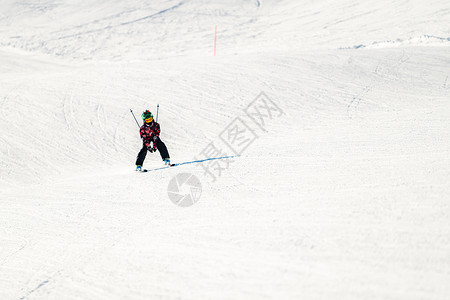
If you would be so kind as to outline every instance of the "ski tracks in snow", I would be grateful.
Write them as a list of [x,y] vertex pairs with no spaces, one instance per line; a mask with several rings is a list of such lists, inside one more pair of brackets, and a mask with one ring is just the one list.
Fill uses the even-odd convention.
[[386,58],[378,63],[376,68],[375,68],[374,72],[382,77],[393,76],[396,78],[399,76],[399,68],[405,63],[410,60],[410,56],[406,51],[408,50],[404,50],[399,58],[397,59],[392,63],[391,60]]
[[445,80],[443,84],[443,89],[449,89],[450,88],[450,84],[449,86],[448,83],[449,76],[446,76]]
[[[92,78],[77,78],[68,90],[63,98],[63,114],[67,129],[67,133],[73,137],[77,142],[76,144],[69,142],[67,145],[78,153],[79,155],[81,151],[95,155],[99,155],[106,161],[114,161],[114,154],[126,149],[119,140],[119,128],[122,124],[124,118],[123,113],[119,118],[113,114],[108,118],[106,110],[111,111],[110,107],[104,104],[110,102],[108,95],[104,93],[107,88],[104,84],[99,82]],[[95,139],[87,138],[94,133]]]
[[358,107],[360,104],[360,103],[366,96],[371,90],[372,88],[368,86],[367,86],[357,95],[353,96],[352,100],[350,102],[347,107],[347,114],[350,119],[353,119],[356,115]]
[[[93,265],[97,259],[118,245],[125,239],[129,239],[134,234],[139,234],[139,229],[148,225],[153,220],[146,220],[131,226],[123,229],[115,233],[112,233],[105,241],[104,236],[101,244],[92,244],[88,251],[70,260],[70,265],[68,262],[67,264],[46,276],[42,280],[37,286],[29,291],[23,296],[18,299],[27,299],[32,294],[38,291],[41,292],[43,287],[51,289],[56,285],[62,287],[81,279],[76,276],[83,272],[83,269],[87,266]],[[84,292],[92,295],[92,291],[85,290]],[[105,286],[105,293],[107,293]],[[84,287],[87,289],[90,287]]]

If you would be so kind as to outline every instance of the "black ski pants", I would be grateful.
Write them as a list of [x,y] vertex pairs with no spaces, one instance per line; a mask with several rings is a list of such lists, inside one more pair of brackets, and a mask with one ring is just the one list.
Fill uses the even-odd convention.
[[[156,145],[157,149],[159,152],[163,161],[164,161],[165,158],[170,158],[166,145],[163,143],[159,137],[156,142]],[[140,165],[142,166],[146,156],[148,150],[144,143],[142,148],[138,154],[136,162],[136,165]]]

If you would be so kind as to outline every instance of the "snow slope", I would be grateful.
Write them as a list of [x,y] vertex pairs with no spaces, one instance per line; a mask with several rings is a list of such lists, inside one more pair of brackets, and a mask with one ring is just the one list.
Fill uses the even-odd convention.
[[[258,299],[262,298],[349,299],[448,299],[450,292],[450,183],[450,4],[446,1],[380,1],[375,4],[347,0],[335,1],[206,1],[20,1],[4,0],[0,12],[0,299],[125,299],[173,298]],[[134,173],[134,162],[141,143],[130,108],[138,114],[149,107],[154,113],[159,102],[162,136],[175,162],[189,161],[200,155],[211,143],[230,156],[235,153],[220,140],[234,122],[244,122],[258,137],[213,181],[200,166],[193,164],[144,174]],[[202,183],[201,199],[189,208],[178,207],[171,202],[167,191],[170,180],[180,173],[193,173]],[[260,127],[244,112],[262,91],[280,111],[263,112],[264,126]],[[146,168],[163,166],[157,154],[147,154]],[[213,56],[214,27],[218,25],[217,56]]]

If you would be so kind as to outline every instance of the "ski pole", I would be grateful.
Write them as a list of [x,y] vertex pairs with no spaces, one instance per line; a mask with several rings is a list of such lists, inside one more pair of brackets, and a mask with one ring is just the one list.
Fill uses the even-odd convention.
[[156,122],[158,121],[159,106],[159,103],[157,106],[157,109]]
[[136,118],[135,117],[135,116],[132,110],[130,108],[130,111],[133,116],[133,117],[135,120],[139,128],[140,128],[140,126]]

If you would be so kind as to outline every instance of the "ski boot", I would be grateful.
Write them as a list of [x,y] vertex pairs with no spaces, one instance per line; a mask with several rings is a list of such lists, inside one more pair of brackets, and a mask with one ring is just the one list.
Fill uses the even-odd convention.
[[165,165],[171,165],[170,160],[170,158],[165,158],[164,161]]
[[140,165],[136,165],[136,171],[142,171],[142,166]]

